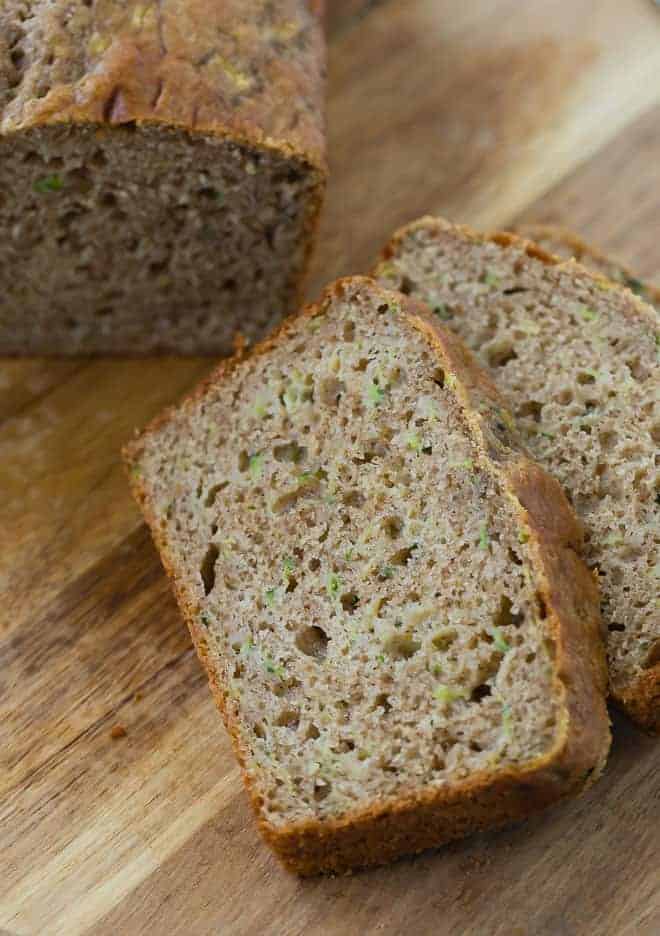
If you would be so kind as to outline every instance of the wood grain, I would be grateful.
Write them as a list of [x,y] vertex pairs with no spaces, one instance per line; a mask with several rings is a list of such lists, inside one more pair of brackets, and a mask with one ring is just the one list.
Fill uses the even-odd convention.
[[[117,452],[133,430],[194,383],[210,364],[199,360],[0,362],[0,934],[83,934],[251,934],[481,934],[501,936],[654,936],[660,932],[660,747],[615,715],[615,746],[604,778],[591,793],[519,827],[475,838],[388,868],[347,877],[300,882],[279,869],[255,831],[227,742],[149,538],[128,495]],[[523,5],[507,0],[343,0],[329,4],[331,186],[309,294],[336,274],[368,268],[393,227],[428,210],[489,227],[521,219],[562,222],[614,251],[647,275],[660,274],[660,16],[646,0],[600,0],[535,0]]]
[[660,282],[660,215],[658,209],[660,186],[660,108],[655,107],[641,117],[603,149],[597,158],[588,162],[523,211],[521,220],[544,223],[567,223],[586,240],[595,243],[612,255],[618,257],[644,277]]
[[383,233],[425,213],[438,213],[481,227],[505,225],[660,100],[660,16],[647,1],[634,0],[622,15],[619,0],[598,1],[532,0],[524,5],[524,15],[516,15],[520,5],[502,0],[468,0],[459,4],[443,0],[416,0],[410,3],[359,4],[362,15],[353,14],[353,29],[339,30],[330,55],[329,135],[331,177],[322,228],[322,244],[313,271],[310,294],[315,296],[329,279],[368,268],[383,244]]

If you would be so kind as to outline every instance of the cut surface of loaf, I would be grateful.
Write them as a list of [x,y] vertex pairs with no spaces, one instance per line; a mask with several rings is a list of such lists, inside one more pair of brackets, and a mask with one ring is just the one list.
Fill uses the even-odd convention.
[[537,244],[544,250],[562,259],[575,259],[588,269],[597,272],[612,281],[621,284],[645,301],[660,311],[660,288],[651,283],[645,282],[623,264],[607,255],[597,248],[585,242],[573,232],[557,226],[540,224],[527,224],[515,228],[515,233]]
[[607,643],[612,696],[642,725],[655,732],[660,728],[660,611],[658,600],[660,527],[659,510],[660,375],[658,365],[658,313],[627,290],[589,272],[575,262],[561,262],[531,243],[506,234],[483,236],[438,219],[426,218],[395,234],[376,273],[380,279],[430,304],[437,316],[469,345],[489,371],[512,408],[531,454],[559,479],[586,528],[586,558],[599,575]]
[[521,453],[511,418],[492,386],[460,343],[437,327],[422,307],[361,277],[331,286],[321,304],[288,321],[279,333],[249,355],[223,364],[195,394],[148,429],[127,450],[132,487],[148,520],[234,743],[263,833],[287,867],[304,874],[377,863],[533,812],[588,783],[601,771],[610,738],[603,696],[606,679],[595,583],[578,556],[580,529],[557,484]]
[[325,180],[323,101],[324,53],[319,4],[308,0],[153,3],[113,0],[38,0],[26,6],[22,0],[4,0],[0,10],[0,225],[6,234],[0,246],[0,354],[175,353],[215,354],[231,352],[236,331],[254,339],[295,307],[313,239]]

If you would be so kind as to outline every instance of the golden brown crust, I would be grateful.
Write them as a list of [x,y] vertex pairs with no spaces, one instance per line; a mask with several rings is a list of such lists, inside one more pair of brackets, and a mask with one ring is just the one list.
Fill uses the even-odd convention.
[[[545,250],[536,243],[518,234],[510,232],[478,232],[465,225],[454,224],[438,217],[424,216],[396,230],[382,251],[381,256],[382,260],[388,260],[394,255],[402,241],[414,234],[415,230],[424,230],[428,232],[456,232],[475,243],[494,243],[504,247],[515,247],[525,252],[529,256],[539,260],[549,266],[555,266],[568,273],[578,274],[600,284],[607,284],[607,288],[625,290],[624,286],[612,283],[611,279],[596,271],[587,269],[574,259],[565,260]],[[654,309],[636,295],[628,291],[629,300],[635,305],[635,311],[653,327],[657,327],[658,320]]]
[[634,681],[625,688],[615,700],[638,725],[646,731],[656,735],[660,734],[660,665],[659,663],[637,677]]
[[[509,232],[479,233],[464,225],[455,225],[440,218],[425,216],[404,226],[396,231],[382,252],[382,260],[387,260],[397,252],[398,245],[417,230],[436,231],[457,231],[463,236],[477,243],[492,242],[504,247],[511,246],[524,250],[528,255],[546,263],[581,275],[601,283],[607,283],[608,287],[623,290],[625,286],[615,284],[603,274],[586,268],[573,259],[565,260],[548,252],[532,241],[518,234]],[[660,666],[655,666],[623,687],[610,685],[611,698],[626,714],[642,728],[652,733],[660,733]],[[600,262],[611,263],[601,253],[585,244],[574,235],[557,229],[537,226],[535,230],[538,234],[544,231],[546,236],[556,236],[563,240],[583,257],[589,254]],[[657,328],[658,321],[653,308],[633,293],[628,293],[636,312],[653,327]],[[660,308],[660,289],[644,284],[645,294],[653,304]],[[623,273],[636,282],[635,278],[622,267]],[[531,232],[531,228],[525,228],[525,233]]]
[[[152,510],[145,481],[131,472],[131,485],[155,539],[227,727],[264,837],[288,869],[303,875],[379,863],[457,838],[471,831],[520,819],[590,784],[601,772],[609,747],[609,724],[603,696],[606,679],[604,656],[599,631],[598,595],[594,580],[574,550],[580,539],[580,528],[559,487],[519,449],[511,419],[490,380],[457,338],[439,327],[421,304],[396,296],[410,324],[425,334],[451,382],[471,431],[480,444],[488,470],[496,474],[519,514],[521,526],[528,534],[538,573],[539,613],[544,616],[555,647],[555,687],[563,713],[553,749],[518,770],[483,771],[463,782],[373,802],[336,820],[298,822],[279,827],[266,822],[245,765],[249,753],[241,747],[235,704],[219,678],[213,650],[198,619],[195,598],[187,593],[184,581],[178,578],[167,540]],[[320,314],[326,304],[350,284],[362,284],[391,302],[393,295],[366,278],[354,278],[331,285],[319,305],[311,306],[282,324],[278,332],[251,351],[252,356],[267,353],[304,318]],[[183,403],[184,410],[211,390],[217,381],[225,379],[242,358],[225,361]],[[157,419],[123,451],[129,467],[137,465],[146,439],[173,415],[172,409]]]
[[[325,174],[325,145],[323,115],[323,93],[325,61],[321,3],[304,0],[282,0],[259,9],[240,0],[215,3],[208,0],[187,0],[186,5],[136,0],[96,4],[92,31],[73,36],[66,28],[57,36],[60,56],[82,59],[83,67],[66,83],[57,83],[42,97],[23,97],[19,92],[0,117],[0,133],[6,134],[51,124],[95,124],[100,128],[129,123],[162,125],[200,134],[223,137],[275,150],[305,161]],[[53,18],[43,25],[52,31],[59,25]]]
[[627,266],[611,258],[599,249],[583,240],[573,232],[559,226],[538,224],[527,224],[515,229],[518,234],[526,239],[541,243],[548,242],[553,253],[555,244],[571,252],[572,256],[589,269],[595,269],[616,282],[629,288],[646,301],[660,309],[660,288],[646,282],[642,282]]

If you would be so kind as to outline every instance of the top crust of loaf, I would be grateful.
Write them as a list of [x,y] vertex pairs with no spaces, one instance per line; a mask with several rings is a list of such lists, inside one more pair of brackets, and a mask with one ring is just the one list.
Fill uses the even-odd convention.
[[[369,279],[356,277],[331,285],[320,304],[311,306],[284,323],[277,333],[251,351],[249,355],[266,355],[308,319],[323,314],[329,304],[349,292],[367,291],[399,305],[409,325],[424,336],[446,373],[451,374],[453,393],[464,415],[467,428],[529,535],[528,543],[537,574],[536,582],[542,615],[555,650],[553,689],[560,701],[559,725],[552,748],[519,769],[486,770],[447,787],[378,800],[334,819],[295,822],[275,827],[265,819],[260,798],[251,787],[249,773],[243,772],[263,834],[287,866],[301,874],[381,862],[480,828],[522,817],[564,795],[581,789],[600,775],[609,745],[608,719],[603,697],[606,681],[596,582],[577,554],[582,532],[558,485],[518,448],[515,429],[494,387],[459,340],[439,327],[424,306],[379,287]],[[181,610],[190,628],[240,763],[245,764],[248,754],[241,742],[238,726],[211,647],[199,622],[199,600],[178,570],[175,551],[155,511],[148,477],[140,468],[144,454],[159,445],[159,431],[171,420],[193,417],[196,405],[219,383],[230,380],[242,357],[224,361],[180,406],[163,414],[123,450],[133,492],[143,511],[173,583]]]
[[[652,330],[658,328],[657,312],[660,307],[660,290],[639,282],[636,278],[570,233],[553,228],[538,227],[525,229],[525,233],[535,232],[541,236],[542,244],[552,248],[558,240],[565,256],[567,251],[583,258],[588,265],[583,266],[573,258],[553,254],[537,243],[515,233],[503,232],[479,233],[464,225],[457,225],[438,217],[424,216],[397,230],[382,252],[382,260],[386,261],[395,256],[404,242],[418,231],[425,231],[431,234],[449,232],[476,244],[493,243],[503,247],[515,247],[543,263],[575,276],[605,285],[608,292],[618,287],[618,292],[627,292],[628,308]],[[613,695],[614,700],[643,728],[652,733],[660,733],[660,661],[638,674],[624,686],[617,688]],[[653,305],[640,300],[640,295]],[[617,270],[619,275],[612,277]]]
[[[97,124],[101,127],[132,123],[164,125],[199,134],[223,137],[282,152],[325,173],[325,144],[323,118],[324,47],[321,0],[279,0],[275,3],[234,1],[190,0],[182,4],[100,2],[71,12],[68,2],[34,4],[29,21],[23,21],[11,6],[0,14],[0,76],[7,70],[10,91],[0,96],[0,135],[42,126],[62,124]],[[14,67],[9,50],[23,38],[30,48],[22,63]]]

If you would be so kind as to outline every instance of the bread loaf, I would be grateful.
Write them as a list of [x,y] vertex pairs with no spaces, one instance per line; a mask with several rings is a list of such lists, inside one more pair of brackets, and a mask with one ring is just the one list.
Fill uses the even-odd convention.
[[215,354],[230,352],[237,330],[251,340],[295,306],[313,240],[325,178],[322,102],[324,56],[319,0],[189,0],[185,3],[137,2],[133,0],[37,0],[4,0],[0,9],[0,223],[4,234],[0,249],[0,354],[176,353]]
[[235,747],[262,832],[287,867],[302,874],[374,864],[526,815],[590,783],[602,769],[610,738],[603,696],[606,682],[595,581],[578,556],[581,532],[558,485],[522,453],[511,415],[465,348],[419,305],[360,277],[331,286],[320,305],[308,308],[252,353],[225,363],[188,400],[162,417],[126,449],[132,484],[174,586]]
[[[535,245],[508,234],[484,236],[430,217],[408,226],[394,236],[377,271],[380,279],[432,305],[438,318],[460,336],[479,357],[514,410],[526,443],[534,457],[558,478],[586,528],[586,557],[600,581],[612,695],[639,724],[652,731],[660,730],[660,609],[658,604],[660,476],[658,462],[660,435],[660,371],[658,367],[659,312],[628,290],[572,261],[562,262]],[[614,270],[600,257],[599,267],[613,277]],[[628,279],[638,294],[646,288],[638,280]]]

